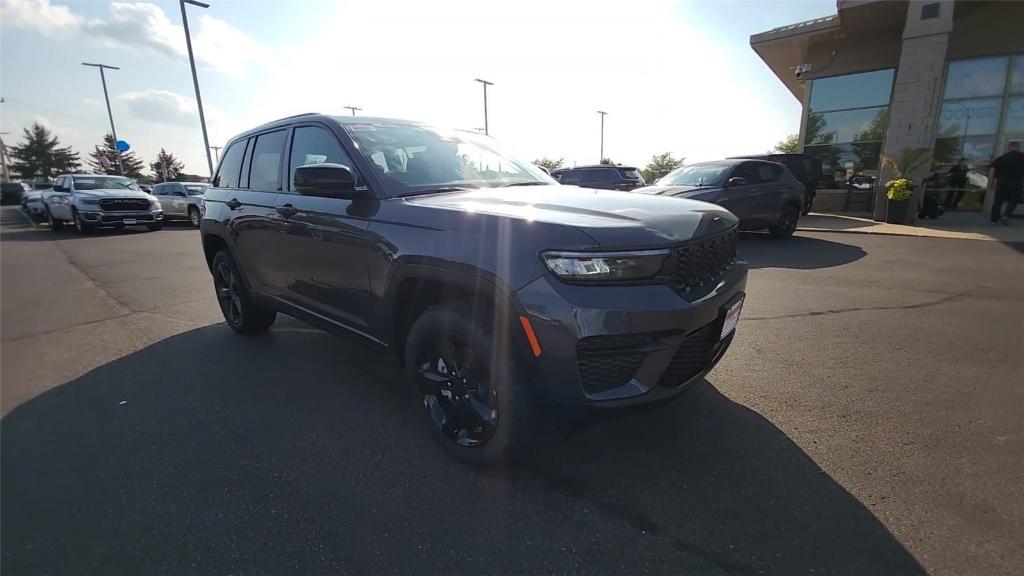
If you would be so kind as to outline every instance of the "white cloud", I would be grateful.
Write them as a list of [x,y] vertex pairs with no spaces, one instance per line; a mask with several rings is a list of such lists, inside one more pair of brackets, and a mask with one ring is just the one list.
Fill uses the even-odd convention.
[[54,36],[69,29],[74,29],[81,25],[82,19],[67,7],[51,5],[47,0],[6,0],[0,3],[0,22],[6,25],[35,31],[45,36]]
[[81,98],[80,102],[83,108],[95,109],[99,109],[104,106],[104,102],[101,100],[93,98]]
[[166,90],[148,89],[140,92],[131,92],[122,94],[116,98],[135,118],[156,123],[165,123],[185,125],[192,125],[198,123],[197,107],[194,100]]
[[[54,5],[47,0],[4,0],[0,7],[0,23],[34,31],[51,37],[59,33],[78,32],[100,45],[135,49],[144,48],[177,60],[187,58],[187,52],[183,27],[168,16],[160,6],[147,2],[111,2],[109,18],[86,19],[64,6]],[[265,61],[271,53],[256,41],[224,21],[202,13],[197,24],[192,25],[194,55],[199,66],[230,75],[239,75],[250,63]]]

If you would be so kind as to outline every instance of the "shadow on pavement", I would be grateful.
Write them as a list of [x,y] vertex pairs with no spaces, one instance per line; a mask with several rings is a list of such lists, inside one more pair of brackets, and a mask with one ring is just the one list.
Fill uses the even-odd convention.
[[594,425],[567,439],[553,433],[530,460],[504,469],[478,470],[455,463],[434,446],[400,380],[400,369],[382,353],[359,347],[291,321],[281,321],[268,335],[245,339],[219,324],[180,334],[98,368],[15,408],[0,424],[4,573],[340,573],[644,573],[923,573],[922,568],[881,523],[770,422],[703,383],[667,406]]
[[834,241],[798,235],[782,240],[771,238],[768,234],[756,233],[742,233],[738,246],[738,255],[747,261],[752,269],[765,268],[817,269],[841,266],[858,260],[868,255],[861,247]]

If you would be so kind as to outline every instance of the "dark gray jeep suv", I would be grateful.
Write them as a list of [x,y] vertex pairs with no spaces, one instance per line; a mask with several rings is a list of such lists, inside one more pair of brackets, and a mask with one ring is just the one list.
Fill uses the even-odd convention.
[[540,406],[550,403],[612,407],[669,399],[711,369],[730,345],[743,301],[747,265],[736,257],[737,218],[721,207],[707,203],[559,185],[530,163],[513,159],[488,137],[398,120],[305,114],[276,121],[242,134],[229,141],[206,199],[201,236],[220,306],[230,327],[241,334],[265,331],[280,311],[339,334],[352,334],[393,350],[404,364],[412,393],[423,408],[424,421],[448,452],[471,462],[490,462],[525,444],[535,428]]

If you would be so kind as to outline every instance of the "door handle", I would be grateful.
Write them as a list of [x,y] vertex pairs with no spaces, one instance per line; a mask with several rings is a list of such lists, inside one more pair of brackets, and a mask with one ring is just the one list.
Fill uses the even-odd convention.
[[290,204],[285,204],[276,208],[278,213],[287,218],[294,216],[299,210]]
[[242,203],[236,198],[232,198],[232,199],[225,203],[229,209],[234,210],[241,207]]

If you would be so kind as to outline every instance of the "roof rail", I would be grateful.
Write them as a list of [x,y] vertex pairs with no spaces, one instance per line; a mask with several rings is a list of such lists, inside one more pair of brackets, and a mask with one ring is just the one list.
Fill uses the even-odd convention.
[[320,113],[316,112],[308,112],[306,113],[302,113],[293,115],[278,119],[279,120],[283,120],[295,118],[310,115],[316,115]]

